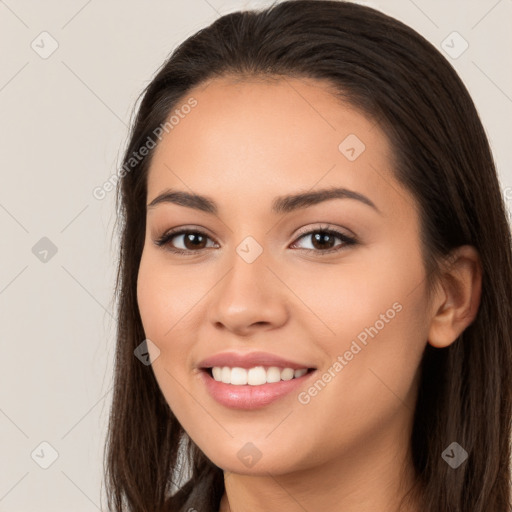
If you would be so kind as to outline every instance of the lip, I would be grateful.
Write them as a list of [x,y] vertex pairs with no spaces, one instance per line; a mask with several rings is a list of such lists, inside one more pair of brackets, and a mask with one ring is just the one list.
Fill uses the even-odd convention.
[[205,369],[216,366],[220,367],[227,366],[232,368],[237,367],[248,369],[257,366],[263,366],[268,367],[273,366],[281,368],[287,368],[298,369],[305,368],[309,369],[311,368],[316,369],[309,364],[288,360],[276,355],[264,352],[250,352],[245,354],[233,352],[224,352],[212,356],[203,360],[197,364],[198,368]]
[[224,406],[229,408],[250,410],[264,407],[287,395],[305,385],[307,380],[313,375],[316,374],[316,370],[310,371],[303,376],[286,381],[281,381],[274,383],[268,383],[256,386],[248,385],[234,385],[216,381],[207,370],[203,368],[200,376],[210,395],[219,403]]
[[[200,377],[211,397],[224,406],[229,408],[250,410],[264,407],[288,395],[302,386],[316,372],[316,368],[310,364],[286,359],[276,355],[264,352],[251,352],[243,354],[234,352],[224,352],[212,356],[199,362],[197,366],[201,370]],[[234,385],[216,381],[208,370],[214,366],[221,367],[227,366],[232,368],[237,367],[247,369],[258,366],[299,369],[307,368],[309,372],[300,377],[274,383],[268,383],[256,386],[248,385]]]

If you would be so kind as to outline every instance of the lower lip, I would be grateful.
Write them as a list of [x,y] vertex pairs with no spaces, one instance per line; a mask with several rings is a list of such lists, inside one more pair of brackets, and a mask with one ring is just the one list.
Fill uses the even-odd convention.
[[201,371],[202,378],[211,396],[220,404],[230,408],[251,410],[263,407],[289,394],[303,385],[308,378],[315,373],[315,369],[298,378],[294,378],[287,381],[281,381],[274,383],[268,383],[256,386],[246,385],[237,385],[227,384],[217,381],[206,371]]

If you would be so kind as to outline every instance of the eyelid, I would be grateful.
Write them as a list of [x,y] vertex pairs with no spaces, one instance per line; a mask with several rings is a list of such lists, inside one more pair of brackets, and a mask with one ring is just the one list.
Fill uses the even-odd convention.
[[[328,223],[322,223],[320,222],[318,227],[312,227],[309,225],[305,227],[300,229],[298,233],[295,236],[296,239],[306,234],[310,234],[313,231],[334,231],[338,232],[348,238],[352,238],[357,240],[356,235],[351,231],[346,228],[342,228]],[[343,230],[349,233],[340,232]]]
[[171,235],[183,234],[183,232],[198,232],[207,236],[211,239],[214,239],[213,235],[211,235],[209,230],[201,226],[191,225],[185,225],[177,227],[168,229],[169,230],[164,231],[162,235],[156,235],[156,239],[155,242]]

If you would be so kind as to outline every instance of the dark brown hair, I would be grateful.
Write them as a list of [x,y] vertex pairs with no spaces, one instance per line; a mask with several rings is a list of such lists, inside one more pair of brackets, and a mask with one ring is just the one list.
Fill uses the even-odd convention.
[[[480,253],[483,275],[481,303],[476,318],[450,347],[438,350],[427,344],[422,361],[410,448],[418,480],[410,495],[419,497],[424,512],[504,512],[510,510],[510,446],[512,393],[511,352],[512,257],[510,229],[489,144],[475,107],[461,79],[437,49],[412,29],[375,9],[341,1],[290,0],[259,11],[236,12],[224,16],[187,39],[170,56],[143,92],[123,161],[123,172],[119,182],[117,203],[121,242],[116,288],[118,317],[114,391],[106,449],[106,477],[109,511],[199,510],[217,512],[224,487],[222,469],[214,465],[190,440],[166,403],[151,369],[134,357],[134,350],[145,338],[137,303],[137,277],[145,235],[147,175],[152,153],[130,168],[126,164],[164,122],[192,88],[220,76],[314,78],[334,87],[338,95],[378,123],[393,147],[395,177],[415,196],[420,212],[422,244],[430,291],[439,276],[439,263],[455,248],[469,243]],[[440,455],[455,440],[470,454],[461,466],[453,470]],[[188,475],[178,462],[181,452],[191,468],[190,480],[171,498],[171,484]]]

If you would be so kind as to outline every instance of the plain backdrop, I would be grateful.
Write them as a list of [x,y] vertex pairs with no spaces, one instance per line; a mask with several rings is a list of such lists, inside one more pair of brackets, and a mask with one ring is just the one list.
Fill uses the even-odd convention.
[[[126,141],[133,104],[159,66],[177,44],[224,13],[238,9],[265,6],[271,2],[207,0],[160,0],[151,2],[83,0],[32,2],[25,0],[0,0],[0,151],[1,165],[0,206],[1,249],[0,278],[0,336],[2,353],[0,373],[0,511],[54,511],[95,512],[101,508],[104,439],[111,397],[115,320],[112,297],[118,243],[112,239],[115,215],[113,191],[98,201],[92,191],[115,173]],[[512,98],[512,30],[512,0],[380,0],[366,3],[405,22],[426,37],[445,54],[465,82],[477,106],[491,142],[508,207],[512,206],[511,132]]]

